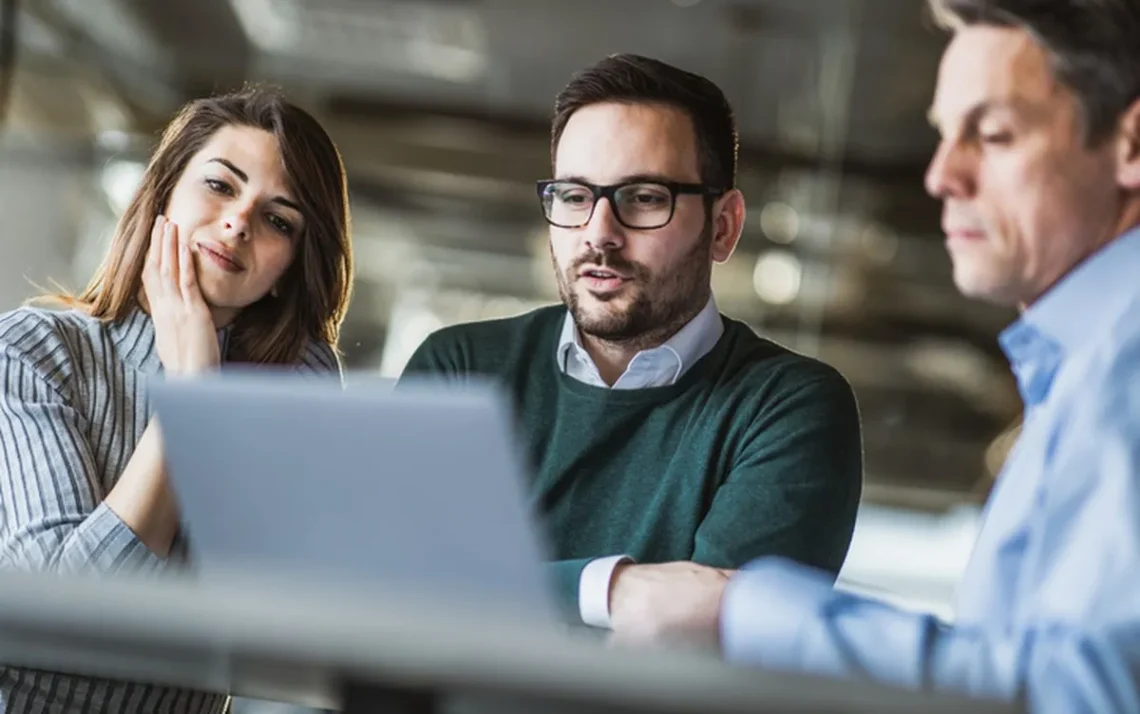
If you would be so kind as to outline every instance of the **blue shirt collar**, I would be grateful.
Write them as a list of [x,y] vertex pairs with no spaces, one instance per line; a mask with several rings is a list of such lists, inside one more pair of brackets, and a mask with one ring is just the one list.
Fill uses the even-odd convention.
[[1030,406],[1043,401],[1047,395],[1054,375],[1065,357],[1095,343],[1102,332],[1110,328],[1135,301],[1140,273],[1140,228],[1135,228],[1115,239],[1079,264],[1001,333],[999,341],[1013,368],[1023,400]]

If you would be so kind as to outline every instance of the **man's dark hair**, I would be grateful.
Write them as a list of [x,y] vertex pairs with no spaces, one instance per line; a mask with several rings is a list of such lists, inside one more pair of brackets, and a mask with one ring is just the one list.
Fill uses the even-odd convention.
[[1023,29],[1050,54],[1054,77],[1075,94],[1081,110],[1086,143],[1095,144],[1113,133],[1122,114],[1140,95],[1140,4],[1135,0],[930,0],[930,8],[937,23],[950,31],[974,25],[985,25]]
[[696,136],[699,172],[703,183],[727,190],[735,187],[738,144],[738,133],[732,108],[720,88],[710,80],[654,59],[632,54],[614,54],[577,73],[556,98],[552,131],[551,157],[553,165],[561,136],[572,114],[583,107],[604,102],[657,103],[677,108],[687,113],[691,119]]

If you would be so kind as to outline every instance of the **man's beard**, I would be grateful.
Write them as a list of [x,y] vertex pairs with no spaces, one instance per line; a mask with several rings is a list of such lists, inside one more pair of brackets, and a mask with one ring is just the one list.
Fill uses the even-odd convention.
[[[582,334],[607,342],[645,345],[642,349],[664,342],[700,311],[708,301],[710,293],[712,227],[708,224],[690,250],[669,267],[654,275],[643,265],[625,259],[613,252],[594,251],[578,257],[563,273],[555,266],[560,296]],[[581,268],[587,264],[609,268],[633,279],[623,292],[613,296],[592,296],[600,303],[615,303],[620,300],[630,300],[625,310],[608,311],[602,308],[590,312],[582,306],[574,286]]]

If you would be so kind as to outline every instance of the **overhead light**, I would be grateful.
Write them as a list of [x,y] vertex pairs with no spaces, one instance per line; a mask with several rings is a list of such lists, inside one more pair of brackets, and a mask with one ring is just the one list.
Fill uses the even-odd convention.
[[865,256],[876,265],[885,266],[892,262],[898,253],[899,241],[897,235],[889,228],[877,223],[871,223],[864,227],[859,236],[860,247]]
[[756,293],[764,302],[774,305],[784,305],[792,303],[799,295],[802,283],[803,264],[793,253],[781,250],[773,250],[763,254],[758,259],[753,272],[753,286]]
[[104,166],[100,179],[102,188],[114,213],[118,215],[124,212],[134,197],[142,181],[145,171],[145,165],[140,162],[124,160],[112,160]]
[[261,50],[269,52],[286,51],[297,44],[300,39],[301,27],[298,8],[295,2],[288,0],[231,0],[231,5],[248,39]]
[[800,231],[800,217],[797,211],[790,205],[784,202],[773,201],[766,204],[760,212],[760,226],[765,235],[773,242],[786,245],[795,241]]
[[489,34],[479,10],[459,4],[420,2],[416,0],[388,0],[383,3],[366,3],[347,0],[323,0],[319,3],[296,0],[230,0],[248,37],[263,51],[283,58],[319,64],[341,72],[378,71],[407,73],[455,83],[471,83],[486,78],[490,65]]
[[130,148],[132,141],[131,136],[127,132],[115,129],[108,129],[98,133],[96,137],[96,144],[100,149],[110,152],[116,152],[125,151]]

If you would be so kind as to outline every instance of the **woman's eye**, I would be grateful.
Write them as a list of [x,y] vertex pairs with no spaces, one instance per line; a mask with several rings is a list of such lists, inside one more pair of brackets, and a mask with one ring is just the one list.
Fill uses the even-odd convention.
[[208,188],[213,192],[225,195],[232,195],[233,192],[231,187],[223,181],[215,179],[206,179],[205,182]]
[[292,237],[294,232],[293,225],[288,221],[276,215],[272,214],[268,218],[269,221],[278,231],[287,236]]

